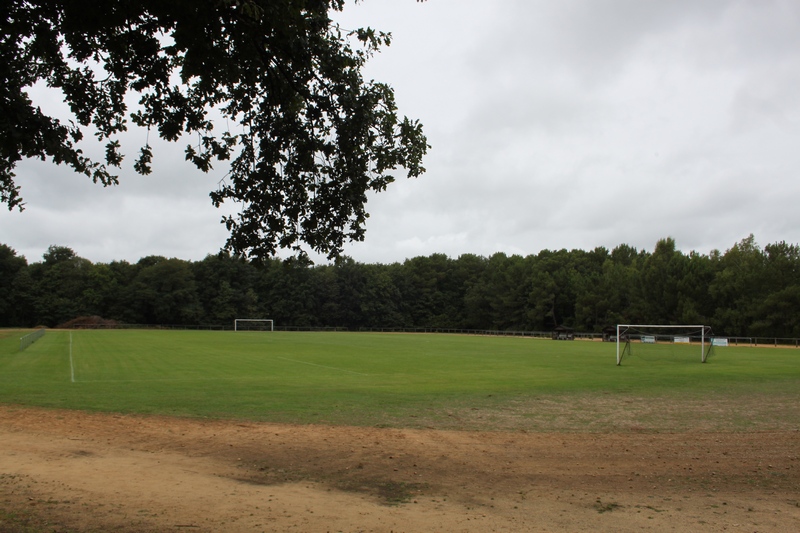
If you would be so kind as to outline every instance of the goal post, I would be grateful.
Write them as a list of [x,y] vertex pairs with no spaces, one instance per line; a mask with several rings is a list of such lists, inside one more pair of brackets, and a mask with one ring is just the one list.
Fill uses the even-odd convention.
[[631,343],[637,341],[642,344],[672,343],[690,345],[699,340],[699,353],[701,362],[705,363],[711,351],[711,345],[707,351],[705,345],[711,341],[710,326],[700,325],[627,324],[617,324],[616,329],[616,365],[620,365],[625,355],[632,355],[633,350]]
[[234,320],[234,331],[274,331],[274,323],[272,319],[264,319],[243,318]]

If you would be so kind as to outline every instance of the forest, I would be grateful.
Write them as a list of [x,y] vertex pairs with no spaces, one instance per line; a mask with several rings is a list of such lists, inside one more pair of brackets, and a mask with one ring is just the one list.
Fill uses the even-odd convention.
[[672,238],[659,239],[652,252],[621,244],[610,251],[602,246],[591,250],[546,250],[526,256],[497,253],[488,257],[466,254],[454,259],[442,254],[410,258],[399,264],[364,264],[344,256],[329,264],[315,265],[301,258],[248,260],[221,252],[196,262],[150,255],[135,262],[92,263],[65,246],[51,246],[39,262],[29,262],[8,245],[0,244],[0,327],[55,327],[79,316],[97,316],[123,324],[232,326],[234,318],[272,318],[277,326],[360,328],[433,328],[511,331],[549,331],[560,325],[582,332],[597,332],[617,323],[711,325],[716,335],[743,336],[800,337],[800,246],[779,242],[759,247],[752,234],[723,253],[715,250],[708,254],[681,252]]

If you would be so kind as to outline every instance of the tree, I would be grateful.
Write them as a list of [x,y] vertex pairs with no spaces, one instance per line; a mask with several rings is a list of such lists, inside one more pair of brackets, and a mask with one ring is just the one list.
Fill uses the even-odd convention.
[[79,316],[91,313],[84,300],[85,292],[90,286],[90,281],[94,268],[93,264],[87,259],[77,256],[71,248],[60,246],[50,246],[43,256],[43,262],[33,265],[33,278],[35,282],[36,293],[35,304],[39,323],[52,327]]
[[679,303],[683,296],[679,286],[687,271],[688,259],[676,247],[676,242],[671,236],[663,239],[659,239],[653,253],[645,259],[641,267],[641,289],[644,300],[643,305],[647,309],[651,322],[657,324],[671,324],[680,323],[681,319],[678,312]]
[[709,292],[713,299],[715,311],[713,323],[715,332],[741,336],[753,334],[752,326],[759,318],[759,308],[767,293],[768,280],[766,274],[764,253],[755,241],[754,236],[751,234],[732,247],[721,257],[714,278],[709,287]]
[[776,336],[800,336],[800,318],[797,312],[800,307],[800,246],[794,245],[782,241],[764,246],[764,292],[756,301],[754,305],[757,310],[751,327],[753,334]]
[[368,327],[397,327],[404,322],[399,307],[402,297],[391,276],[391,270],[398,268],[398,264],[386,266],[377,264],[362,265],[365,283],[361,297],[360,312],[363,318],[364,325]]
[[68,247],[55,245],[51,245],[43,255],[43,260],[45,265],[50,266],[73,259],[77,256],[73,249]]
[[20,269],[12,281],[9,296],[10,304],[8,308],[9,314],[7,321],[2,324],[5,326],[17,326],[30,327],[43,324],[37,318],[36,305],[37,301],[36,294],[36,284],[31,274],[31,267]]
[[0,324],[7,325],[11,324],[11,319],[13,308],[11,297],[13,293],[14,279],[19,272],[27,267],[27,262],[25,258],[17,256],[14,249],[4,244],[0,244]]
[[[185,148],[186,159],[203,171],[212,170],[212,163],[230,161],[228,172],[210,196],[215,207],[229,201],[242,203],[237,214],[222,218],[231,234],[225,247],[237,254],[266,257],[285,247],[302,252],[304,244],[330,258],[337,256],[346,240],[364,240],[366,191],[382,191],[395,179],[390,171],[403,166],[411,178],[425,172],[421,164],[428,147],[420,122],[398,117],[393,90],[386,84],[364,81],[360,70],[377,50],[390,44],[390,35],[369,28],[345,32],[329,18],[329,12],[342,10],[345,0],[181,0],[103,1],[88,10],[84,1],[6,0],[0,8],[0,200],[11,209],[24,207],[13,171],[22,158],[38,158],[64,164],[106,186],[118,183],[115,169],[122,166],[120,135],[132,123],[171,142],[188,133],[194,141]],[[72,114],[68,123],[46,114],[30,99],[30,88],[43,82],[60,91]],[[103,162],[88,158],[80,146],[87,132],[106,145]],[[152,147],[146,141],[132,167],[141,174],[151,173]],[[138,104],[129,110],[129,92],[139,96]],[[238,123],[237,134],[226,127]]]
[[169,259],[156,256],[148,256],[137,263],[142,266],[132,284],[139,312],[146,324],[196,324],[201,314],[201,308],[190,263],[176,258]]
[[449,283],[450,259],[444,254],[433,254],[429,256],[420,256],[405,260],[394,283],[402,297],[402,305],[400,309],[404,316],[405,326],[426,327],[440,327],[444,328],[453,327],[447,304],[449,299],[446,288]]
[[507,330],[514,330],[529,329],[529,303],[533,280],[533,276],[529,274],[530,270],[529,262],[519,255],[508,256],[504,253],[500,252],[489,257],[484,274],[488,290],[488,301],[491,312],[491,321],[489,325],[490,329]]
[[257,298],[253,289],[258,276],[258,272],[255,266],[240,257],[233,257],[228,254],[209,255],[204,259],[192,265],[198,295],[200,303],[204,310],[202,322],[212,324],[223,324],[232,325],[235,318],[257,318],[256,312]]
[[606,264],[611,262],[608,250],[603,247],[598,247],[587,253],[573,249],[572,253],[576,267],[572,282],[578,286],[573,289],[576,295],[574,326],[585,331],[601,331],[604,327],[609,325],[609,312],[613,310],[610,306],[608,286],[603,283]]

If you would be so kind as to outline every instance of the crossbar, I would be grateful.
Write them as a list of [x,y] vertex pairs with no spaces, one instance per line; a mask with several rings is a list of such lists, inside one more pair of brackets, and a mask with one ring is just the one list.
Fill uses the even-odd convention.
[[235,319],[234,324],[234,331],[238,331],[238,326],[239,322],[262,322],[269,323],[270,331],[274,331],[274,323],[272,319]]

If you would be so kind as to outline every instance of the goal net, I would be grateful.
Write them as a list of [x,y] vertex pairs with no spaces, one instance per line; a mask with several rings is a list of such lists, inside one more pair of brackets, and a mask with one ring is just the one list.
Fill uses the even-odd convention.
[[234,331],[274,331],[273,319],[252,319],[250,318],[246,319],[242,318],[243,319],[235,319],[234,324]]
[[46,331],[43,327],[37,330],[20,338],[20,342],[19,351],[23,351],[37,340],[45,335]]
[[653,325],[619,324],[616,329],[616,361],[619,366],[624,358],[636,356],[645,358],[650,357],[685,355],[692,358],[697,357],[704,364],[713,353],[713,345],[710,327],[702,325]]

